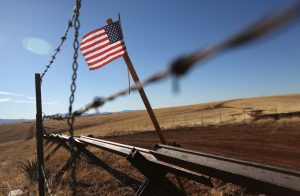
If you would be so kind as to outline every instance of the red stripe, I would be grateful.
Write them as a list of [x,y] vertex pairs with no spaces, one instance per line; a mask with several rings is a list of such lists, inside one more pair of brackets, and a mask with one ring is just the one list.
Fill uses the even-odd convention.
[[[110,43],[106,43],[108,44],[103,45],[93,49],[93,50],[88,51],[82,54],[85,56],[98,50],[102,50],[101,49],[106,47],[110,45]],[[122,39],[121,41],[123,43],[124,43]]]
[[97,29],[88,33],[89,34],[84,35],[82,39],[83,39],[92,34],[98,31],[104,30],[103,26],[102,28]]
[[[90,38],[86,40],[85,41],[81,41],[80,45],[82,45],[86,43],[95,39],[104,35],[106,35],[106,32],[104,32],[100,34]],[[83,40],[85,38],[81,39]]]
[[104,54],[111,50],[112,50],[118,47],[123,46],[124,48],[124,42],[123,44],[122,42],[112,47],[110,47],[102,52],[94,55],[87,58],[86,57],[86,61],[88,61]]
[[106,47],[107,46],[111,45],[109,44],[111,43],[106,43],[108,44],[105,44],[96,48],[95,48],[92,50],[88,51],[82,54],[85,56],[96,51]]
[[124,54],[120,55],[119,55],[104,63],[99,65],[99,66],[91,68],[89,66],[89,70],[94,70],[100,68],[114,60],[120,57],[124,56]]
[[84,50],[85,50],[94,46],[105,41],[109,40],[108,36],[107,38],[106,36],[105,38],[95,42],[89,45],[83,47],[79,49]]
[[114,52],[110,54],[106,55],[106,56],[91,63],[88,63],[89,66],[94,65],[110,57],[111,56],[112,56],[120,52],[125,51],[126,48],[121,48],[121,49]]

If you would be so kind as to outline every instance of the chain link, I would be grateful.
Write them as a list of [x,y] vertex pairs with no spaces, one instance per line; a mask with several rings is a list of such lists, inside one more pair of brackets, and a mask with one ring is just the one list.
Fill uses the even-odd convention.
[[73,45],[74,53],[73,57],[72,70],[73,70],[71,86],[70,85],[71,94],[69,98],[69,114],[68,119],[67,121],[70,128],[69,131],[71,136],[73,137],[74,125],[74,116],[72,115],[72,111],[73,103],[75,99],[76,83],[78,66],[77,58],[78,60],[79,41],[78,39],[79,35],[80,22],[79,19],[79,10],[81,5],[81,1],[79,0],[77,0],[76,8],[75,13],[74,27],[75,29]]
[[[73,103],[75,99],[76,83],[77,76],[78,64],[77,60],[78,58],[79,42],[78,38],[79,36],[79,32],[80,24],[79,17],[81,4],[81,0],[76,0],[76,7],[74,13],[75,13],[74,24],[74,29],[75,29],[73,45],[74,53],[73,57],[72,70],[73,70],[71,88],[70,86],[71,94],[69,98],[69,115],[67,121],[67,122],[69,126],[69,131],[71,139],[70,142],[71,152],[71,156],[75,158],[74,139],[73,140],[74,132],[74,123],[75,119],[73,115],[72,116],[72,111]],[[73,166],[72,164],[71,176],[71,180],[72,196],[76,196],[76,162],[75,160]]]
[[[78,65],[77,58],[78,60],[79,40],[78,42],[80,23],[79,16],[81,4],[81,0],[76,0],[76,5],[73,12],[72,19],[68,21],[68,26],[62,38],[60,43],[56,49],[55,52],[45,70],[42,74],[41,79],[42,79],[56,58],[56,56],[60,51],[62,46],[66,39],[67,33],[73,25],[75,30],[74,36],[73,47],[74,51],[72,67],[73,72],[71,86],[70,85],[71,94],[69,98],[69,106],[68,115],[64,117],[57,115],[44,115],[44,118],[59,120],[67,118],[67,122],[69,127],[70,138],[71,156],[75,157],[74,129],[75,117],[81,115],[91,109],[101,107],[106,103],[126,94],[131,91],[136,91],[145,86],[165,79],[171,76],[174,76],[175,80],[180,77],[188,73],[192,68],[196,66],[196,63],[202,62],[232,48],[238,47],[254,41],[279,27],[280,27],[296,18],[300,16],[300,3],[297,4],[283,11],[269,17],[249,27],[237,34],[219,43],[206,48],[204,48],[181,58],[177,59],[165,70],[149,77],[141,83],[119,91],[107,97],[99,97],[94,99],[94,101],[79,110],[73,112],[73,105],[75,98],[76,84]],[[76,160],[72,166],[71,177],[71,186],[73,193],[72,195],[76,195]]]

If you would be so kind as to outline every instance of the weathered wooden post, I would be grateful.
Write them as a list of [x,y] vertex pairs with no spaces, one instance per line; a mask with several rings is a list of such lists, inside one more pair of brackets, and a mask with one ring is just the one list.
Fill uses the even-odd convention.
[[43,144],[43,131],[42,114],[42,110],[41,91],[41,81],[40,74],[36,73],[35,76],[36,99],[36,138],[37,158],[38,170],[39,190],[39,194],[40,196],[44,196],[45,194],[45,180],[43,175],[44,163]]

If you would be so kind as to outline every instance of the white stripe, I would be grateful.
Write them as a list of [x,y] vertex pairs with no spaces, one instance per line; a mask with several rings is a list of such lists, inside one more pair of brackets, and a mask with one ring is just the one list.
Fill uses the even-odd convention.
[[117,42],[116,42],[110,45],[100,49],[101,50],[98,50],[85,56],[85,58],[87,58],[100,53],[110,48],[111,47],[113,47],[123,42],[119,41]]
[[105,30],[103,29],[101,30],[96,32],[84,38],[81,42],[83,42],[92,37],[100,34],[105,32]]
[[101,46],[106,44],[109,43],[109,40],[107,40],[105,41],[100,43],[95,45],[96,46],[93,46],[89,48],[87,48],[87,49],[82,51],[83,55],[87,52]]
[[114,55],[109,57],[102,61],[94,65],[88,67],[90,68],[94,68],[100,65],[105,63],[119,55],[126,53],[124,52],[126,51],[122,51]]
[[120,46],[114,49],[110,50],[102,55],[94,58],[86,62],[89,63],[87,64],[92,63],[107,56],[108,55],[119,50],[123,48],[123,46]]
[[94,39],[90,41],[85,43],[86,44],[83,44],[80,46],[81,48],[89,45],[95,43],[95,42],[108,37],[106,34],[102,36]]

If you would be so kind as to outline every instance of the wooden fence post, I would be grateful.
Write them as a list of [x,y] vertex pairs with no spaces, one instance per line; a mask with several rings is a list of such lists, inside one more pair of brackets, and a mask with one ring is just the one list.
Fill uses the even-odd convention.
[[36,72],[35,77],[36,99],[36,138],[37,158],[38,170],[39,190],[39,194],[40,196],[44,196],[45,194],[45,182],[43,174],[44,164],[43,142],[43,129],[42,114],[42,110],[41,91],[41,81],[40,74],[37,74]]

